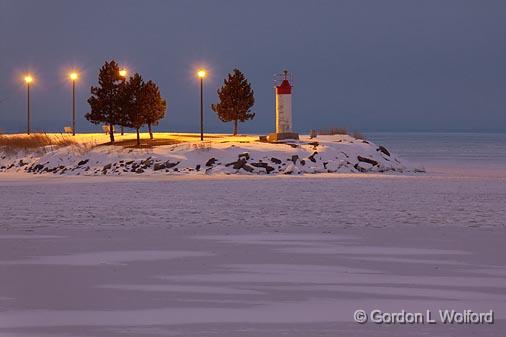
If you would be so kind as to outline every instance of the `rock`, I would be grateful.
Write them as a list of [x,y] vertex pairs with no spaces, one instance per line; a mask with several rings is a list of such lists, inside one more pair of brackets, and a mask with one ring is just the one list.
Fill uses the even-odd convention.
[[353,167],[357,170],[361,172],[368,172],[372,170],[375,166],[372,165],[372,164],[365,162],[358,162],[360,163],[356,163]]
[[388,156],[390,156],[391,155],[389,151],[383,146],[379,146],[377,150],[378,151],[379,151]]
[[248,172],[250,172],[250,173],[254,171],[254,168],[251,166],[247,164],[245,164],[242,166],[242,170],[243,169]]
[[300,160],[301,165],[304,166],[305,164],[305,160],[301,159],[303,160]]
[[135,173],[139,174],[144,173],[144,170],[142,168],[138,168],[140,169],[135,170]]
[[276,164],[281,164],[282,162],[282,161],[276,158],[272,157],[271,159],[271,163],[272,162]]
[[263,168],[267,168],[268,166],[268,164],[266,163],[260,162],[258,163],[250,163],[250,165],[251,165],[258,168],[258,167]]
[[237,170],[242,168],[246,163],[246,160],[245,159],[241,159],[239,160],[233,164],[233,168]]
[[208,167],[213,166],[217,161],[217,159],[213,157],[214,158],[211,158],[207,161],[205,165]]
[[265,167],[267,174],[271,174],[269,173],[275,170],[274,168],[270,166],[267,166]]
[[250,158],[250,157],[249,153],[245,152],[246,153],[242,153],[238,155],[239,159],[244,158],[245,160],[249,160]]
[[108,170],[112,168],[112,164],[110,164],[112,163],[105,165],[102,170],[104,170],[102,171]]
[[131,161],[128,161],[124,164],[128,165],[130,165],[135,162],[132,160]]
[[368,158],[360,156],[357,156],[358,161],[368,163],[374,166],[377,166],[378,164],[379,163],[375,160]]
[[153,170],[156,171],[162,170],[166,168],[166,163],[155,163],[154,166]]
[[316,151],[312,154],[312,155],[308,157],[309,160],[313,162],[317,162],[316,161],[314,157],[314,156],[319,153]]
[[151,167],[149,166],[153,165],[154,160],[150,159],[152,157],[148,157],[148,158],[142,161],[141,160],[141,164],[143,167],[144,168]]
[[[172,163],[171,164],[168,160],[165,164],[168,169],[172,168],[178,165],[181,162]],[[177,171],[177,169],[173,169],[176,171]]]
[[299,156],[297,155],[292,155],[291,160],[295,165],[296,163],[299,158]]
[[354,165],[354,167],[357,171],[361,172],[365,172],[368,170],[362,167],[361,167],[358,163]]
[[33,167],[33,171],[39,171],[43,169],[44,169],[44,165],[40,164],[38,164]]
[[196,171],[200,171],[201,165],[199,164],[195,166],[197,167],[196,168],[195,167]]
[[78,162],[78,166],[81,166],[86,164],[87,162],[88,164],[89,159],[84,159],[86,160],[82,160]]

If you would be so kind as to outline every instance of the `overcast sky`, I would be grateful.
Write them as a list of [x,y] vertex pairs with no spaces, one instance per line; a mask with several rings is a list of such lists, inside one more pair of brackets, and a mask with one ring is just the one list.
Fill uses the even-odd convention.
[[33,129],[59,132],[71,120],[71,86],[65,75],[73,66],[81,70],[82,76],[77,87],[78,129],[90,131],[98,128],[83,119],[89,108],[86,102],[91,85],[96,83],[98,70],[105,60],[115,59],[129,68],[158,83],[168,103],[167,115],[158,131],[198,131],[199,90],[195,72],[199,66],[207,67],[211,76],[205,80],[206,127],[208,131],[230,131],[233,126],[219,121],[208,106],[217,100],[216,91],[229,71],[237,67],[246,74],[255,91],[255,120],[240,125],[239,130],[245,132],[268,132],[274,128],[274,95],[272,75],[286,68],[295,74],[293,97],[294,128],[301,133],[313,128],[340,127],[363,131],[506,131],[506,1],[427,0],[369,1],[231,1],[142,1],[0,0],[0,129],[11,132],[24,130],[26,121],[26,93],[22,78],[23,72],[30,70],[37,76],[32,91]]

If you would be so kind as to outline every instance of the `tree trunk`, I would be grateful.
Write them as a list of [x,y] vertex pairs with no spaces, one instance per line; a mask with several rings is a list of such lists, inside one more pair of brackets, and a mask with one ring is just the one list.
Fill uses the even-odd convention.
[[124,134],[124,127],[125,126],[121,125],[121,136],[125,135]]
[[114,133],[114,128],[112,123],[109,123],[109,131],[110,139],[111,143],[114,143],[115,142]]
[[234,121],[233,135],[236,136],[238,131],[238,121],[237,119],[235,120]]
[[153,135],[152,130],[151,123],[148,123],[148,128],[151,141],[152,139],[153,141]]
[[137,138],[137,146],[140,146],[140,137],[139,128],[136,128]]

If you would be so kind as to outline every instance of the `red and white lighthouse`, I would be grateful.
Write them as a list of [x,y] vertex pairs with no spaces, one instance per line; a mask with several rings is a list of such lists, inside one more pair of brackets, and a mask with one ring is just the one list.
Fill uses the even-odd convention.
[[286,133],[292,131],[292,86],[288,78],[288,73],[285,69],[283,78],[280,85],[275,85],[276,101],[276,133]]
[[270,141],[274,141],[286,139],[299,139],[298,134],[292,131],[292,75],[285,70],[282,74],[278,74],[274,76],[276,100],[276,132],[268,135],[267,138]]

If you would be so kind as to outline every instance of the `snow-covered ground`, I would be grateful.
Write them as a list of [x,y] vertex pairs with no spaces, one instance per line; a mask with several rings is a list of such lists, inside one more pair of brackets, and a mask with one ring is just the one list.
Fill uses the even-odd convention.
[[[0,336],[281,336],[503,336],[506,329],[506,206],[506,171],[500,169],[502,162],[489,160],[485,169],[460,162],[452,167],[427,159],[422,163],[428,168],[425,174],[399,175],[349,173],[308,175],[233,175],[171,175],[87,176],[33,175],[8,172],[0,175]],[[352,319],[356,309],[370,310],[375,308],[385,311],[420,311],[446,309],[482,311],[494,310],[496,323],[480,325],[397,325],[357,324]]]
[[[78,144],[61,147],[47,146],[41,149],[4,152],[0,149],[0,172],[10,172],[40,174],[79,175],[126,175],[237,174],[300,174],[356,172],[395,172],[399,173],[416,172],[424,172],[424,168],[403,161],[389,149],[366,140],[356,139],[347,135],[321,136],[312,139],[303,135],[300,141],[285,141],[278,143],[259,142],[259,136],[246,136],[208,135],[203,143],[193,134],[155,134],[155,140],[173,143],[146,148],[135,148],[131,146],[112,145],[103,145],[108,140],[105,134],[83,134],[69,139],[75,140]],[[134,135],[128,134],[123,137],[118,136],[118,141],[131,140]],[[54,134],[50,137],[62,137]]]

